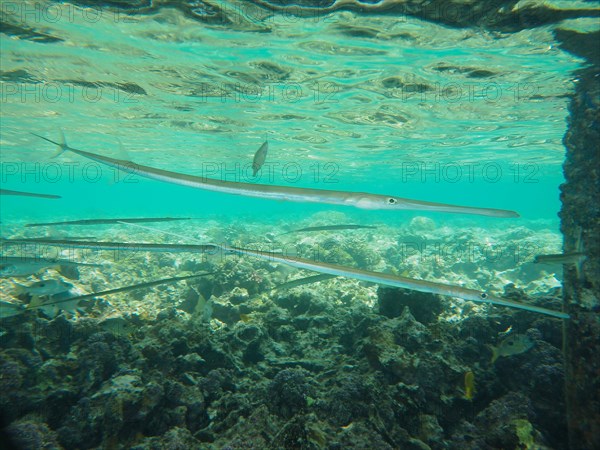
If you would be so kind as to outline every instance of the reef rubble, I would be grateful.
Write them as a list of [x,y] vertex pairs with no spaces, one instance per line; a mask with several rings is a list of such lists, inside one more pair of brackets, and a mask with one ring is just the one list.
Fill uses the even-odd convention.
[[[143,255],[131,255],[126,261],[129,271],[120,275],[115,261],[108,275],[90,277],[92,284],[121,283],[138,273],[153,277],[157,272],[221,268],[217,275],[110,300],[81,313],[46,317],[41,313],[16,316],[1,322],[0,355],[1,405],[9,438],[22,448],[244,449],[251,448],[346,449],[478,449],[502,446],[530,448],[564,448],[566,432],[563,397],[555,388],[563,384],[561,321],[527,312],[483,306],[421,293],[385,288],[338,278],[282,291],[272,290],[278,283],[297,275],[269,262],[238,258],[227,260],[184,260],[184,256],[164,254],[152,259]],[[398,233],[366,231],[345,236],[324,233],[301,240],[299,245],[319,245],[322,257],[360,265],[375,264],[385,270],[395,266],[389,255],[377,253],[379,241],[401,242],[408,237],[430,240],[484,239],[533,239],[526,228],[490,231],[464,230],[454,232],[418,221]],[[491,361],[491,349],[509,333],[525,333],[534,344],[527,352]],[[535,295],[551,308],[560,303],[560,289],[537,283],[532,290],[506,287],[506,295],[518,298]],[[455,281],[457,266],[467,274],[471,265],[422,257],[421,270]],[[545,277],[543,269],[527,270],[530,261],[522,261],[519,277]],[[471,399],[465,395],[465,373],[474,373],[475,393]],[[496,272],[490,270],[472,282],[483,283]],[[395,270],[414,271],[409,259]],[[85,271],[77,282],[88,289]],[[112,321],[100,320],[111,309]],[[497,271],[506,263],[499,257]],[[545,247],[557,244],[546,239]]]

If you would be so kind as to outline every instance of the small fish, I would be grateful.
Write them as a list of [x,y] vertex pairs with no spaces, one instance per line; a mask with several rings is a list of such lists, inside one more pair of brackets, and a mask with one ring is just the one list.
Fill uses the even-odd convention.
[[285,290],[297,287],[304,285],[319,282],[337,277],[335,275],[327,274],[319,274],[315,275],[306,277],[292,280],[281,284],[274,287],[273,290]]
[[176,218],[166,217],[164,218],[126,218],[104,219],[88,219],[68,221],[41,223],[33,223],[24,225],[27,227],[51,226],[62,225],[91,225],[114,224],[121,222],[135,223],[154,222],[167,222],[185,220],[189,220],[192,218]]
[[586,258],[585,253],[579,252],[572,252],[568,253],[558,254],[536,255],[534,259],[534,263],[555,264],[575,264]]
[[27,306],[26,310],[35,309],[40,309],[46,317],[54,318],[58,316],[61,311],[65,311],[70,314],[74,315],[78,309],[79,299],[79,293],[68,290],[53,295],[39,296],[33,296]]
[[465,399],[470,400],[474,399],[475,387],[475,377],[473,372],[471,371],[467,371],[464,377],[464,381]]
[[0,259],[0,277],[20,277],[35,274],[47,268],[64,268],[82,266],[99,266],[101,265],[76,262],[67,260],[34,258],[28,257],[8,257],[2,256]]
[[3,195],[22,196],[39,198],[56,199],[60,199],[61,197],[62,196],[50,194],[33,193],[17,191],[12,190],[0,189],[0,195]]
[[[59,247],[99,250],[126,251],[170,252],[215,253],[221,248],[215,244],[195,245],[173,244],[145,243],[117,242],[90,241],[80,240],[55,239],[41,238],[30,239],[26,238],[16,238],[12,239],[0,238],[0,244],[7,246],[12,245],[17,245],[30,244]],[[0,258],[0,265],[4,259]]]
[[51,236],[46,236],[48,237],[31,238],[27,238],[28,241],[42,241],[50,239],[55,239],[74,240],[93,240],[97,238],[94,236],[59,236],[55,237]]
[[135,331],[135,328],[131,322],[127,321],[124,317],[120,316],[112,316],[114,317],[109,317],[103,320],[99,325],[103,330],[109,332],[114,335],[119,336],[127,336],[131,334]]
[[17,284],[17,295],[22,294],[27,294],[33,296],[51,296],[68,291],[73,288],[73,284],[57,279],[51,279],[47,280],[42,280],[27,286],[25,285]]
[[368,226],[352,224],[341,224],[339,225],[332,225],[320,226],[308,227],[297,229],[292,230],[281,234],[282,235],[300,232],[328,231],[339,230],[369,229],[374,229],[378,227],[374,226]]
[[492,358],[491,360],[492,364],[500,357],[506,357],[524,353],[533,347],[534,343],[528,336],[521,334],[512,334],[500,342],[500,343],[497,347],[491,346],[490,347],[492,351]]
[[253,173],[254,178],[264,163],[265,162],[268,150],[268,141],[265,141],[261,146],[255,153],[252,165]]

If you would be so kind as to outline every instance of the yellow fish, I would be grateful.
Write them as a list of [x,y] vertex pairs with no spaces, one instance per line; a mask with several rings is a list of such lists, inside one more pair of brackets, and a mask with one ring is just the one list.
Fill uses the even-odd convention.
[[464,398],[468,400],[472,400],[474,396],[475,390],[475,379],[474,374],[472,371],[468,371],[465,373],[464,380],[464,386],[465,394]]
[[250,314],[246,314],[242,313],[240,315],[240,321],[245,322],[243,323],[248,323],[252,321],[252,317]]

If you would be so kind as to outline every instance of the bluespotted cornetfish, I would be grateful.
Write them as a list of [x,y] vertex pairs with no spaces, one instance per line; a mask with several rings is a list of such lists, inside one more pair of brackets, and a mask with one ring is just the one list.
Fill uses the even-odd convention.
[[[570,316],[565,313],[541,307],[521,303],[494,296],[482,291],[441,283],[415,279],[388,274],[310,260],[292,256],[288,256],[278,253],[247,249],[222,245],[213,244],[225,253],[246,255],[299,268],[334,276],[340,276],[392,287],[396,287],[423,292],[458,298],[471,301],[509,307],[543,314],[554,317],[566,319]],[[135,227],[139,227],[166,234],[174,234],[145,226],[123,223]]]
[[0,189],[0,195],[22,196],[39,198],[54,199],[60,199],[61,197],[62,196],[50,194],[34,193],[18,191],[4,189]]
[[332,225],[318,226],[308,227],[291,230],[280,235],[284,235],[294,233],[305,232],[328,231],[346,230],[367,229],[376,229],[376,226],[370,226],[351,224],[342,224],[338,225]]
[[44,269],[49,268],[76,266],[92,266],[97,267],[102,265],[77,262],[68,260],[36,258],[32,257],[24,257],[18,256],[14,257],[4,256],[0,256],[0,278],[28,276],[39,272]]
[[[42,241],[48,239],[55,239],[76,240],[91,240],[95,239],[95,236],[55,236],[57,237],[49,236],[44,236],[46,237],[31,238],[27,238],[28,241]],[[4,239],[0,237],[0,245]]]
[[141,243],[110,242],[96,241],[73,240],[36,238],[31,239],[23,238],[14,238],[12,239],[0,239],[0,245],[36,245],[41,246],[64,247],[75,249],[107,250],[116,251],[120,251],[124,250],[133,251],[163,252],[180,253],[184,252],[195,253],[207,253],[216,252],[220,248],[217,244],[194,245],[175,244]]
[[568,314],[561,312],[500,298],[478,290],[440,283],[403,277],[390,274],[368,271],[350,267],[314,261],[292,256],[285,256],[274,253],[228,246],[221,246],[225,252],[242,254],[288,265],[299,268],[332,275],[345,277],[392,287],[396,287],[463,299],[476,302],[510,307],[543,314],[559,318],[569,318]]
[[131,161],[112,158],[81,150],[68,146],[62,134],[60,143],[33,133],[36,136],[60,147],[57,156],[66,151],[71,151],[79,155],[109,166],[148,178],[194,188],[244,196],[275,200],[340,205],[373,210],[418,210],[453,213],[472,214],[503,218],[510,218],[519,217],[518,213],[507,210],[453,205],[408,199],[389,195],[305,188],[226,181],[179,173],[151,167],[135,163]]
[[268,141],[265,141],[257,151],[254,156],[253,161],[252,167],[253,171],[253,177],[256,175],[264,163],[265,162],[268,150]]
[[215,273],[206,273],[162,279],[108,290],[84,295],[37,303],[32,306],[26,306],[2,301],[0,304],[0,318],[6,318],[21,314],[31,310],[44,308],[53,305],[64,303],[76,303],[84,300],[91,299],[102,296],[131,291],[137,289],[150,287],[158,285],[190,279],[211,275]]
[[192,218],[177,218],[166,217],[162,218],[126,218],[104,219],[86,219],[70,221],[39,223],[26,224],[25,227],[55,226],[62,225],[92,225],[113,224],[121,222],[141,223],[152,222],[166,222],[186,220],[190,220]]

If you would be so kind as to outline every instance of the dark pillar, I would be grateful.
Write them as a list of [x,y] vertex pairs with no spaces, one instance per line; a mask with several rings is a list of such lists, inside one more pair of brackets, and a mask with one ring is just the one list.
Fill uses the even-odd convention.
[[571,316],[565,327],[566,389],[570,449],[600,449],[600,70],[598,64],[598,54],[600,45],[598,33],[584,35],[571,32],[557,32],[557,37],[566,49],[587,58],[591,66],[579,72],[576,92],[569,107],[570,113],[568,128],[564,141],[567,150],[564,171],[566,181],[561,187],[562,208],[560,214],[565,252],[577,251],[577,241],[581,242],[581,247],[587,257],[579,271],[575,265],[566,266],[564,280],[564,297],[565,309]]

